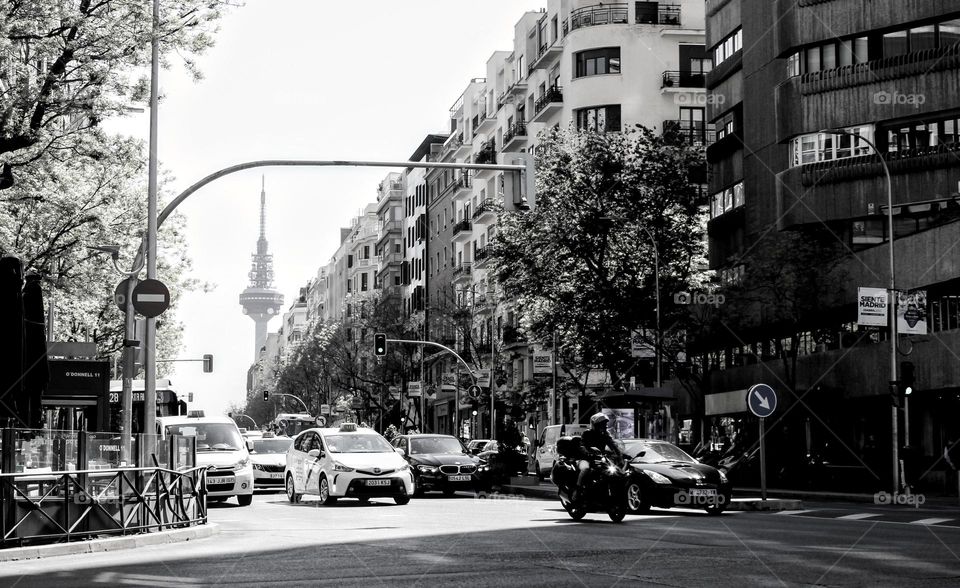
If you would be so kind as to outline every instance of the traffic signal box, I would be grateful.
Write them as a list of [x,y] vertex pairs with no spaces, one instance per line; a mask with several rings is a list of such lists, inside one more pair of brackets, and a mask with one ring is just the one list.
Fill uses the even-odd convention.
[[387,347],[386,335],[382,333],[376,333],[374,336],[374,350],[375,356],[380,357],[386,356],[386,345]]

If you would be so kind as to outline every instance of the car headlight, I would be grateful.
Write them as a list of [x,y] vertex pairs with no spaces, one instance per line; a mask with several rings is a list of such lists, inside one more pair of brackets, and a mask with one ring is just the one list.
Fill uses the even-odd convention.
[[409,464],[404,464],[397,469],[398,472],[404,472],[410,470],[410,468]]
[[432,474],[437,472],[438,468],[431,466],[422,465],[418,465],[417,468],[420,472],[425,473]]
[[338,462],[333,462],[333,471],[342,472],[351,472],[355,469],[346,466]]
[[658,484],[669,484],[671,483],[670,479],[663,475],[654,471],[644,470],[644,473],[653,481]]
[[728,482],[728,479],[723,469],[718,469],[720,481],[724,484]]
[[236,469],[242,469],[246,467],[250,464],[250,458],[249,457],[243,459],[238,462],[235,466]]
[[489,468],[489,466],[485,464],[480,464],[477,469],[480,472],[486,472]]

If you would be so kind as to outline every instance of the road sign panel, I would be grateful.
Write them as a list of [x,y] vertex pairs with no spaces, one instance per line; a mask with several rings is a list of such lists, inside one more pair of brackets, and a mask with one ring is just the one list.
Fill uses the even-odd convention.
[[158,280],[148,279],[139,282],[134,289],[133,296],[133,304],[136,311],[145,317],[152,318],[160,315],[169,307],[170,299],[170,293],[166,286]]
[[480,387],[476,385],[468,387],[468,393],[471,398],[476,399],[481,395],[482,391]]
[[763,384],[756,384],[749,389],[747,395],[747,405],[750,411],[755,415],[761,418],[769,417],[776,410],[778,401],[776,393],[769,385]]
[[323,416],[317,416],[316,419],[316,423],[318,427],[322,427],[326,426],[326,418]]

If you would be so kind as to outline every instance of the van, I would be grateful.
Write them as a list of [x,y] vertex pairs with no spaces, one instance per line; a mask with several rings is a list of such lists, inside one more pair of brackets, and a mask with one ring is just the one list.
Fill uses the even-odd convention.
[[253,469],[250,458],[248,442],[241,434],[237,425],[231,418],[225,417],[160,417],[156,419],[159,435],[164,438],[170,435],[192,436],[196,438],[196,466],[208,466],[207,480],[208,499],[212,502],[221,502],[231,497],[236,497],[240,506],[247,506],[252,503],[254,490]]
[[563,436],[580,436],[586,431],[590,429],[589,425],[583,424],[562,424],[560,425],[551,425],[544,428],[537,442],[537,447],[535,455],[536,459],[536,466],[538,478],[542,480],[549,476],[557,457],[556,448],[556,443],[559,438]]

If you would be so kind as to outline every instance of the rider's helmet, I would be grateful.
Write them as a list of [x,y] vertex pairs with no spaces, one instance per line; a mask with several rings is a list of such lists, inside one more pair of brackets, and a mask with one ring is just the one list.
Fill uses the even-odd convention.
[[600,432],[606,431],[608,426],[609,421],[609,417],[601,412],[594,415],[590,418],[590,422],[591,426],[595,431]]

